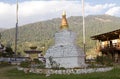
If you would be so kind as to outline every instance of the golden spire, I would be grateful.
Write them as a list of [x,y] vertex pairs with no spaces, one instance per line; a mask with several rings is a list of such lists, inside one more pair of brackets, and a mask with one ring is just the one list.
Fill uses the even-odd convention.
[[68,25],[66,17],[66,13],[67,12],[63,11],[62,18],[61,26],[60,29],[68,29]]

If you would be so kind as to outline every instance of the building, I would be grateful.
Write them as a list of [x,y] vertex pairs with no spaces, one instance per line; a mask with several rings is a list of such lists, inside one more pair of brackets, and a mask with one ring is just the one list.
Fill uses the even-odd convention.
[[97,50],[98,52],[102,52],[102,55],[106,55],[106,56],[110,55],[110,56],[115,62],[120,63],[120,29],[113,31],[101,34],[90,37],[94,40],[97,40]]
[[85,67],[86,66],[85,63],[85,56],[83,50],[75,44],[76,38],[76,33],[73,32],[69,30],[69,28],[66,17],[66,13],[64,11],[62,17],[62,22],[60,27],[60,31],[55,34],[55,45],[54,45],[48,49],[45,56],[46,60],[46,68],[58,67],[71,68]]
[[40,61],[43,56],[41,54],[42,51],[37,50],[37,47],[35,46],[31,46],[29,50],[25,50],[24,52],[26,53],[26,57],[31,59],[32,60],[36,59],[40,59]]

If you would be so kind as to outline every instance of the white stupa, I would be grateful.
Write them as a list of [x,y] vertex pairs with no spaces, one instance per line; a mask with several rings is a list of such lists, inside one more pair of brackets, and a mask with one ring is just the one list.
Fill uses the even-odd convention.
[[52,66],[55,66],[67,68],[72,68],[81,67],[85,67],[85,56],[83,50],[75,44],[76,38],[76,33],[73,32],[69,30],[69,29],[67,21],[65,12],[63,12],[62,19],[61,28],[60,26],[60,31],[55,34],[55,45],[49,48],[46,53],[45,58],[46,56],[46,68],[52,68]]

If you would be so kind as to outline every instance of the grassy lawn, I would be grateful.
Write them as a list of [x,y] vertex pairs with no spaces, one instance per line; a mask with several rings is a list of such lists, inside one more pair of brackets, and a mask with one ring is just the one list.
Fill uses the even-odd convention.
[[[37,74],[30,73],[26,74],[22,71],[18,71],[18,70],[14,68],[15,69],[12,69],[6,72],[5,71],[3,76],[7,77],[7,79],[120,79],[120,68],[116,68],[110,71],[106,72],[99,72],[87,74],[82,74],[76,75],[72,74],[68,75],[52,75],[48,77],[45,77],[45,75]],[[1,76],[0,78],[1,79]]]
[[0,68],[11,66],[11,64],[9,63],[4,62],[0,62]]
[[10,77],[5,75],[9,72],[7,71],[10,70],[17,68],[14,66],[9,66],[5,65],[7,66],[2,67],[4,66],[0,66],[0,79],[10,79],[8,78]]

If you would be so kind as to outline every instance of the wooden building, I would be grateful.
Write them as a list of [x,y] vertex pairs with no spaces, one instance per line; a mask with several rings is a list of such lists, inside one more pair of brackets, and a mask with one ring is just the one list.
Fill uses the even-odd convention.
[[39,59],[40,56],[41,58],[41,52],[43,51],[36,50],[37,46],[32,46],[31,45],[30,50],[25,50],[24,52],[26,53],[26,57],[30,58],[31,60],[35,59]]
[[120,63],[120,29],[113,31],[101,34],[90,37],[94,40],[97,40],[97,50],[98,52],[102,52],[102,55],[107,55],[105,56],[110,55],[111,58],[112,56],[112,58],[116,63]]

